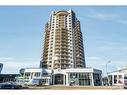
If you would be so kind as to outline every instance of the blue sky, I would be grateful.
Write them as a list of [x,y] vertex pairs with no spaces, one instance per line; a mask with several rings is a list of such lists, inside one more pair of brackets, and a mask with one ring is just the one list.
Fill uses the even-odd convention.
[[43,34],[44,30],[44,26],[47,21],[52,10],[67,10],[72,9],[76,12],[77,17],[81,22],[81,29],[83,33],[84,45],[85,50],[86,64],[88,67],[92,67],[100,69],[105,73],[106,64],[110,59],[111,63],[108,63],[108,71],[112,71],[117,69],[117,67],[122,67],[126,66],[127,62],[127,35],[127,7],[125,6],[119,7],[121,6],[0,6],[0,63],[4,63],[4,67],[2,73],[18,73],[19,69],[25,67],[39,67],[39,63],[41,55],[42,41]]

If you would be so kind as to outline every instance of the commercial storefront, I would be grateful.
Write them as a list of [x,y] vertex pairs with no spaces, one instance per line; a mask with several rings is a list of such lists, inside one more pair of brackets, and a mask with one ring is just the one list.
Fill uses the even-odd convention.
[[40,84],[45,85],[59,85],[74,86],[101,86],[102,84],[102,75],[101,77],[102,71],[95,69],[91,68],[75,69],[57,69],[53,70],[45,69],[32,69],[28,68],[30,69],[25,69],[24,74],[25,77],[29,78],[29,80],[36,79],[40,79]]
[[103,78],[103,85],[117,86],[120,85],[118,86],[122,85],[121,86],[126,84],[127,86],[127,72],[126,74],[127,69],[123,69],[119,70],[108,73],[108,77]]
[[14,82],[15,81],[15,77],[18,77],[20,75],[18,74],[0,74],[0,83],[5,82],[13,81]]

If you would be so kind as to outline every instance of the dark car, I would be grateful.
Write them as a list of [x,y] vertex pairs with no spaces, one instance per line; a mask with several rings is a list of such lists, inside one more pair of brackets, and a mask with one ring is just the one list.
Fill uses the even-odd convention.
[[0,89],[18,89],[23,88],[19,85],[18,85],[11,83],[1,83],[0,85]]
[[124,77],[124,88],[127,89],[127,77]]

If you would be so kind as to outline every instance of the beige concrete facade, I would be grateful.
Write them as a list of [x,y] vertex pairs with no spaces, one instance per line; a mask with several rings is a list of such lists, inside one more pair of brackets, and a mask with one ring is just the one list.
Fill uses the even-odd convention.
[[60,11],[52,11],[51,15],[50,16],[49,20],[46,25],[45,28],[44,39],[42,53],[40,64],[40,68],[55,69],[62,68],[60,69],[75,68],[83,68],[86,66],[85,63],[84,50],[83,46],[83,42],[82,33],[80,27],[80,21],[76,18],[76,14],[71,10],[67,11],[62,10]]

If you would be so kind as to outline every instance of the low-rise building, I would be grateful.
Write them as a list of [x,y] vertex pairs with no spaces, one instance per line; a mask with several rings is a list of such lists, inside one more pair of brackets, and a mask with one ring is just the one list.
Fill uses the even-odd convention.
[[39,79],[41,84],[46,85],[61,85],[72,86],[70,85],[79,86],[101,86],[102,84],[102,72],[103,71],[92,68],[81,68],[77,69],[79,68],[69,69],[57,69],[51,70],[51,69],[35,68],[26,68],[24,72],[24,77],[28,78],[30,80]]
[[108,73],[108,77],[103,78],[103,84],[105,85],[116,86],[121,85],[125,85],[126,82],[127,84],[127,67],[124,68],[120,69],[119,69],[115,71],[113,71]]
[[4,82],[15,81],[15,77],[19,76],[19,74],[0,74],[0,83]]

